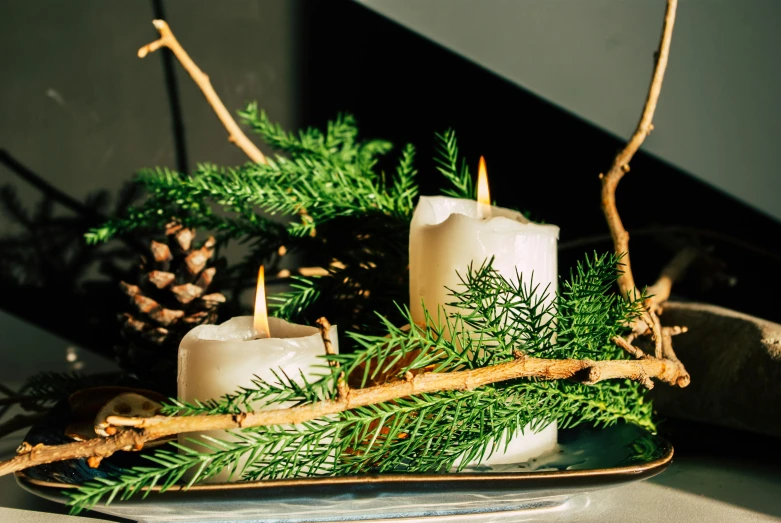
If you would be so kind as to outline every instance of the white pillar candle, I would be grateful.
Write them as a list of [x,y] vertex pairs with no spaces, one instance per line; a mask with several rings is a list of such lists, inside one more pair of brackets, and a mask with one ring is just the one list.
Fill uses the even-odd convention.
[[[557,243],[559,228],[554,225],[532,223],[518,212],[498,207],[492,207],[470,200],[437,196],[421,197],[413,215],[410,231],[410,307],[413,320],[421,323],[425,321],[424,308],[436,319],[438,308],[443,306],[446,312],[457,310],[445,304],[455,301],[448,289],[457,289],[462,286],[459,274],[464,278],[471,263],[476,269],[493,257],[493,268],[506,279],[516,281],[518,273],[527,284],[532,277],[538,293],[547,292],[546,304],[553,300],[557,287]],[[498,451],[480,464],[492,465],[525,461],[553,448],[557,438],[556,426],[552,424],[535,435],[528,426],[514,436],[505,452]]]
[[[270,383],[279,383],[274,373],[283,374],[303,385],[302,373],[310,384],[328,373],[326,360],[322,357],[326,352],[319,329],[314,327],[292,324],[277,318],[268,318],[269,337],[258,339],[258,334],[253,325],[253,316],[233,318],[220,325],[202,325],[194,328],[183,338],[179,350],[178,383],[178,397],[185,402],[203,401],[220,398],[228,393],[235,393],[241,387],[251,387],[256,376]],[[225,440],[235,440],[228,431],[206,431],[180,434],[178,443],[200,451],[208,450],[189,441],[203,435]],[[229,481],[227,470],[206,481],[214,483]],[[336,326],[331,326],[330,337],[334,348],[338,353],[338,342]],[[262,404],[253,405],[253,410],[263,410],[267,408]],[[276,404],[269,408],[280,409],[289,405]],[[240,479],[235,473],[231,481]]]

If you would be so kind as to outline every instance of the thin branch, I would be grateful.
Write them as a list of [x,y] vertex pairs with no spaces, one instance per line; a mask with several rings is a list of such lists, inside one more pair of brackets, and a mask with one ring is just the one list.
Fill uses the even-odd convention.
[[640,349],[631,344],[631,342],[619,336],[617,336],[612,339],[613,342],[634,357],[638,359],[645,358],[646,354]]
[[669,299],[673,283],[679,279],[686,270],[697,257],[699,251],[691,246],[680,251],[669,263],[663,270],[659,278],[652,286],[647,289],[649,296],[646,305],[650,307],[655,308]]
[[200,89],[222,123],[229,133],[229,141],[242,150],[253,162],[263,164],[267,163],[265,156],[247,137],[230,114],[212,86],[208,76],[201,71],[179,43],[167,23],[163,20],[154,20],[153,23],[160,35],[159,39],[146,45],[138,50],[139,59],[161,48],[166,47],[171,50]]
[[674,327],[671,329],[662,329],[663,353],[665,359],[679,365],[682,371],[678,377],[678,383],[680,387],[686,387],[690,382],[690,376],[683,366],[673,350],[672,337],[674,333],[677,334],[685,331],[676,332]]
[[[319,328],[324,345],[326,354],[335,356],[336,352],[330,339],[330,334],[331,324],[325,317],[321,317],[316,322]],[[348,397],[350,393],[350,389],[343,372],[342,371],[337,383],[337,397],[340,399],[344,399]],[[333,360],[329,360],[329,365],[334,368],[339,368],[340,366],[338,361]]]
[[655,310],[649,309],[648,314],[652,322],[651,325],[651,336],[655,346],[655,358],[663,358],[663,336],[661,322]]
[[415,375],[410,374],[403,379],[367,388],[352,389],[336,398],[285,409],[236,414],[135,418],[112,416],[106,421],[114,427],[131,427],[113,436],[55,446],[22,446],[17,456],[0,464],[0,476],[18,471],[32,466],[75,458],[106,457],[120,450],[139,450],[149,441],[185,432],[238,429],[251,427],[298,424],[358,408],[416,395],[452,390],[472,390],[489,384],[522,378],[549,380],[567,379],[586,384],[592,384],[611,379],[633,379],[648,386],[653,378],[682,387],[688,385],[688,375],[678,360],[647,357],[637,360],[604,360],[600,361],[567,359],[557,360],[529,358],[519,354],[516,360],[492,366],[470,370],[438,373],[426,372]]
[[668,0],[660,44],[656,56],[656,64],[642,114],[635,131],[623,150],[618,153],[606,175],[601,175],[602,185],[602,207],[611,232],[616,253],[622,255],[623,270],[618,282],[623,296],[627,296],[634,292],[636,288],[632,272],[629,251],[629,235],[623,225],[616,206],[616,189],[620,181],[629,169],[629,163],[653,128],[652,121],[659,97],[668,60],[671,40],[678,0]]
[[[627,299],[633,299],[637,292],[632,270],[629,251],[629,235],[622,222],[616,204],[616,188],[623,177],[630,169],[629,163],[653,128],[652,122],[661,90],[668,59],[678,0],[668,0],[663,27],[653,75],[640,119],[634,132],[624,148],[618,153],[606,175],[600,175],[602,182],[602,208],[613,240],[615,252],[622,256],[621,262],[622,268],[618,283],[622,295]],[[640,321],[650,328],[652,338],[655,343],[656,361],[662,357],[664,350],[664,338],[654,302],[647,302]],[[633,328],[633,337],[638,334],[640,320]],[[688,379],[688,375],[681,365],[677,362]]]

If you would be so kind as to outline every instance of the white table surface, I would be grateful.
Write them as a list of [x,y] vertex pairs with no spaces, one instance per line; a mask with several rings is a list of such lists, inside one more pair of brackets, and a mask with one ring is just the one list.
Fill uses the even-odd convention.
[[[781,521],[781,468],[776,464],[747,464],[722,456],[692,457],[678,456],[667,471],[650,480],[592,493],[576,498],[566,508],[547,512],[479,515],[462,518],[438,518],[443,522],[508,522],[533,521],[594,523],[671,522],[690,522],[731,523]],[[113,369],[112,363],[79,349],[56,337],[0,311],[0,332],[4,333],[0,346],[0,382],[13,387],[18,386],[25,377],[42,370],[63,371],[99,372]],[[0,477],[0,523],[81,523],[117,520],[93,512],[78,518],[64,515],[67,511],[63,506],[41,499],[19,488],[11,476]],[[20,432],[0,439],[0,458],[5,459],[13,454],[24,433]],[[76,361],[68,361],[68,352],[77,354]],[[779,452],[776,448],[767,452]]]

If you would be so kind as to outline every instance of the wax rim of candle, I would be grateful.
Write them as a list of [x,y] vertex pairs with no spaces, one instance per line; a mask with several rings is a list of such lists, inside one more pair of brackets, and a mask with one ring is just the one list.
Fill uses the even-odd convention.
[[302,339],[314,337],[320,337],[319,329],[315,327],[291,323],[279,318],[269,317],[270,337],[259,338],[254,328],[254,318],[250,316],[239,316],[230,319],[218,325],[201,325],[192,330],[185,337],[197,341],[263,342],[269,340],[279,340]]
[[516,231],[527,234],[531,232],[543,235],[559,236],[559,227],[552,224],[541,224],[530,221],[519,212],[495,206],[491,206],[492,217],[485,219],[478,217],[478,209],[479,203],[475,201],[441,196],[421,196],[413,217],[413,222],[418,226],[425,228],[439,226],[451,220],[457,221],[465,219],[474,222],[475,226],[493,230],[504,222],[508,222],[505,230],[509,232]]

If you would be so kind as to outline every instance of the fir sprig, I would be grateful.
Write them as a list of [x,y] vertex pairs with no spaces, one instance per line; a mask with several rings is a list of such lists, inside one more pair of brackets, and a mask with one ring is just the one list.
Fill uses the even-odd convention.
[[[422,394],[355,409],[294,427],[253,427],[234,432],[231,441],[197,440],[208,452],[189,449],[177,455],[160,449],[150,456],[160,467],[131,469],[116,478],[87,484],[74,494],[71,503],[80,508],[110,495],[129,495],[162,481],[164,487],[180,480],[187,469],[191,483],[215,475],[220,468],[229,467],[245,479],[264,479],[323,474],[350,474],[375,471],[445,471],[491,452],[503,450],[509,436],[529,425],[536,430],[556,420],[561,429],[585,423],[601,427],[623,421],[653,429],[651,404],[645,400],[642,386],[628,380],[586,385],[572,382],[520,379],[473,389]],[[592,257],[576,269],[560,295],[538,298],[536,286],[502,276],[488,263],[465,272],[462,286],[452,290],[454,312],[427,317],[426,325],[403,328],[382,317],[383,335],[347,334],[361,348],[353,353],[328,356],[341,364],[339,369],[326,367],[324,355],[323,377],[315,381],[278,375],[276,384],[257,379],[254,385],[216,401],[188,404],[174,401],[165,412],[178,415],[229,414],[265,407],[308,404],[330,396],[342,371],[352,383],[365,384],[402,378],[409,372],[427,371],[444,372],[493,365],[512,359],[515,351],[560,359],[586,354],[598,360],[624,357],[608,348],[610,334],[627,332],[628,324],[637,312],[635,304],[613,299],[609,287],[617,278],[614,255]],[[412,323],[408,309],[400,312]],[[558,332],[570,333],[559,340]]]
[[[295,237],[305,237],[322,224],[337,217],[376,213],[404,219],[411,215],[417,191],[413,162],[415,149],[409,144],[403,150],[394,174],[388,178],[377,166],[379,159],[390,151],[392,145],[382,140],[359,141],[354,118],[348,115],[341,115],[334,121],[328,123],[326,132],[311,127],[296,135],[284,131],[252,103],[241,114],[243,121],[250,126],[272,146],[287,155],[269,159],[268,164],[250,164],[229,169],[202,163],[193,175],[177,173],[168,169],[153,169],[141,171],[136,180],[150,192],[150,197],[141,208],[131,209],[125,217],[113,220],[87,233],[87,241],[94,243],[141,228],[155,227],[175,217],[186,225],[215,229],[230,237],[239,239],[259,234],[280,235],[278,225],[264,217],[262,213],[304,217],[290,222],[286,232]],[[216,207],[228,212],[228,218],[214,213]]]
[[[232,267],[227,279],[232,279],[237,295],[261,262],[273,260],[281,246],[307,260],[305,263],[330,269],[325,277],[293,279],[287,291],[272,298],[276,315],[289,320],[311,322],[324,313],[341,325],[373,332],[377,325],[369,311],[395,315],[394,301],[404,301],[407,285],[406,261],[409,224],[419,190],[413,145],[405,145],[393,159],[392,144],[383,140],[361,140],[354,117],[340,114],[323,129],[309,128],[296,133],[286,131],[252,103],[240,112],[241,120],[281,154],[267,157],[268,163],[226,167],[203,163],[190,175],[163,168],[141,170],[135,179],[149,194],[144,203],[86,233],[88,243],[96,243],[143,229],[159,230],[172,220],[217,233],[220,239],[250,243],[251,253],[246,262]],[[454,131],[450,130],[438,136],[437,165],[446,182],[443,193],[466,198],[473,196],[473,183],[465,160],[460,157]]]
[[434,160],[438,171],[447,179],[451,182],[453,188],[447,188],[443,190],[444,194],[458,198],[474,199],[475,195],[474,182],[465,159],[460,157],[455,131],[453,129],[449,129],[440,134],[435,134],[437,148]]

